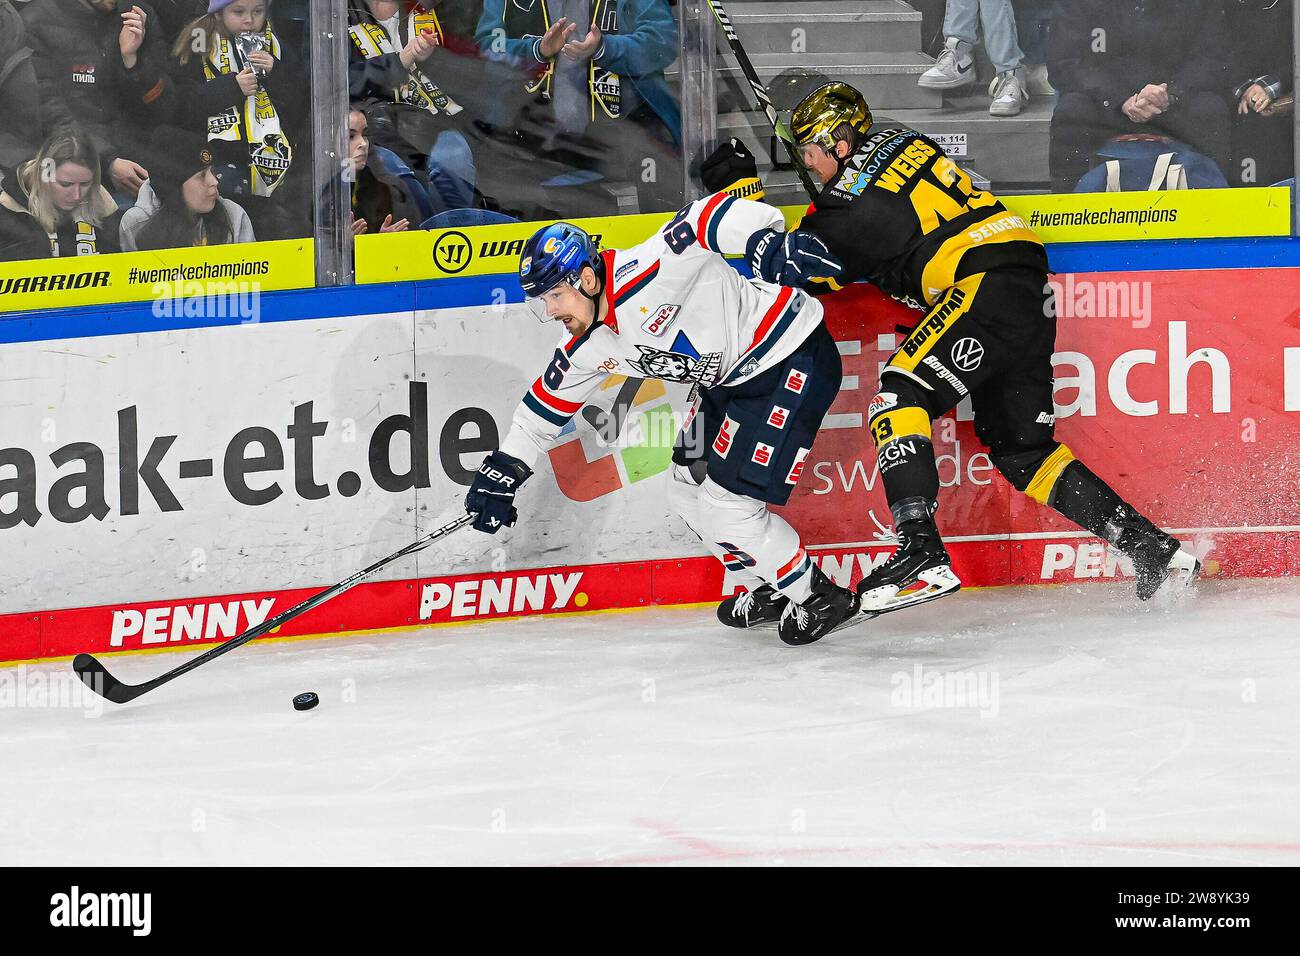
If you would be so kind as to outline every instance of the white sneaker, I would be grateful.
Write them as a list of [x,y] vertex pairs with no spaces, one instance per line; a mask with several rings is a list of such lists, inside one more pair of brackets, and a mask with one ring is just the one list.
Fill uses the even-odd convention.
[[1050,81],[1047,64],[1035,64],[1026,68],[1025,85],[1028,95],[1039,96],[1050,96],[1055,95],[1056,91]]
[[975,60],[971,53],[971,44],[956,38],[947,38],[944,50],[940,53],[934,66],[921,75],[918,81],[920,87],[928,89],[945,90],[961,88],[974,83],[976,78]]
[[992,100],[989,111],[991,116],[1000,117],[1019,116],[1027,100],[1027,93],[1024,86],[1020,70],[999,73],[992,82],[989,89]]

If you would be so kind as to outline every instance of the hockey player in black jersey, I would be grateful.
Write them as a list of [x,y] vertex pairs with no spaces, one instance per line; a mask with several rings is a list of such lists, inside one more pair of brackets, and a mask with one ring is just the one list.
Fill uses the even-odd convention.
[[[931,438],[931,422],[971,395],[977,433],[1000,472],[1018,490],[1106,540],[1134,563],[1139,598],[1147,601],[1167,582],[1186,585],[1200,570],[1195,558],[1125,501],[1054,438],[1052,363],[1056,330],[1045,248],[1022,218],[1010,212],[992,193],[978,189],[932,140],[908,128],[874,125],[868,105],[857,89],[832,82],[810,93],[793,111],[791,128],[805,165],[824,186],[797,230],[820,237],[843,268],[833,275],[806,276],[805,289],[831,291],[856,280],[869,280],[891,295],[927,313],[886,364],[867,414],[883,484],[894,517],[898,546],[892,556],[857,586],[863,612],[883,612],[935,599],[960,588],[935,521],[939,480]],[[757,274],[767,279],[787,271],[784,252],[790,234],[771,231],[752,236],[746,253]]]

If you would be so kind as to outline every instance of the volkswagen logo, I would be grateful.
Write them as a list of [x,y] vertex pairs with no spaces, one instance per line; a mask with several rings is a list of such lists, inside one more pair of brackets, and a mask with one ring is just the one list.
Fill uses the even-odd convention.
[[971,372],[977,369],[981,363],[984,355],[984,348],[978,340],[968,337],[960,340],[953,345],[951,356],[954,365],[963,372]]

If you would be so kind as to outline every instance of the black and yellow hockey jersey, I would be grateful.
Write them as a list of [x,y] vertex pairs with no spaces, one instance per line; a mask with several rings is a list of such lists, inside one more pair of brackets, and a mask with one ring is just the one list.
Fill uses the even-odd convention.
[[845,267],[837,278],[810,283],[810,292],[832,291],[857,280],[868,280],[891,296],[926,310],[960,279],[996,268],[1018,266],[1048,271],[1045,248],[1023,218],[1011,212],[991,192],[976,190],[969,175],[948,159],[941,147],[919,132],[901,127],[873,128],[863,143],[845,162],[838,177],[825,186],[799,227],[818,234]]

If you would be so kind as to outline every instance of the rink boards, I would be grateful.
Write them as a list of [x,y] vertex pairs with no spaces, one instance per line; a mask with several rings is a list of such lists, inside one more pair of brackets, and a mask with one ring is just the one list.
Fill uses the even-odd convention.
[[[558,336],[512,304],[518,293],[487,279],[459,285],[304,293],[283,309],[268,295],[257,321],[191,322],[117,314],[4,326],[0,451],[0,540],[5,558],[0,591],[0,659],[17,660],[95,651],[161,648],[225,639],[404,545],[458,507],[475,466],[508,429],[512,408],[545,364]],[[1295,449],[1300,446],[1300,268],[1060,274],[1056,409],[1058,437],[1161,525],[1174,529],[1205,558],[1209,573],[1251,577],[1300,573],[1300,523]],[[664,504],[670,447],[685,409],[685,387],[614,379],[560,438],[520,496],[521,525],[495,538],[464,531],[284,628],[279,637],[718,600],[731,586]],[[889,550],[889,515],[862,417],[884,362],[916,315],[861,286],[825,301],[844,362],[845,382],[786,512],[834,578],[850,584]],[[944,490],[940,517],[962,579],[974,586],[1122,580],[1126,568],[1098,543],[1010,489],[990,465],[964,406],[934,425]],[[37,338],[41,327],[66,330],[58,339]]]

